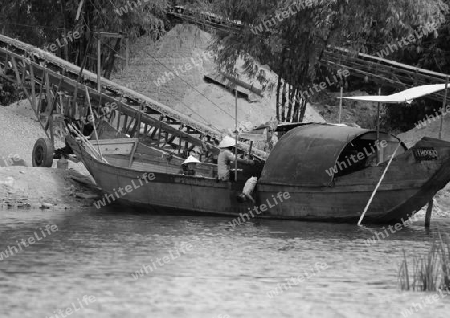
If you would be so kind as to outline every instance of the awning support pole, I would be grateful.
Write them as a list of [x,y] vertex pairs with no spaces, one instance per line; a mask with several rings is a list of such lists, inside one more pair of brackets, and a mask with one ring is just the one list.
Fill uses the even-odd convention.
[[[377,104],[377,113],[376,132],[376,141],[379,142],[380,136],[380,110],[381,104],[379,101]],[[376,147],[377,159],[377,164],[379,164],[381,162],[380,157],[380,153],[378,147]],[[381,87],[380,87],[378,92],[380,96],[381,94]]]
[[439,135],[439,139],[442,139],[442,131],[444,118],[446,103],[447,95],[447,91],[448,83],[449,79],[448,76],[446,77],[445,88],[444,98],[443,100],[441,112],[440,125]]
[[340,90],[340,94],[339,109],[339,125],[341,122],[342,106],[343,98],[343,87],[341,84]]
[[237,90],[238,88],[236,83],[235,92],[235,138],[236,142],[235,149],[235,159],[236,157],[235,164],[235,182],[237,182],[238,176],[238,167],[237,162],[238,164],[237,155],[238,137],[238,117],[237,119],[238,113],[238,109]]

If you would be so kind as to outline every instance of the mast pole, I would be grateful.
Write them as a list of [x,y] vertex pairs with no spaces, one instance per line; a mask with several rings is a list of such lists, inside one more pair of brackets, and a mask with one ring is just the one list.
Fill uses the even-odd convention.
[[444,98],[443,100],[441,112],[439,135],[439,139],[442,139],[442,133],[443,125],[446,103],[447,96],[448,86],[449,77],[448,76],[446,77],[445,88]]
[[97,50],[97,76],[98,88],[98,92],[101,93],[101,35],[99,31],[98,35]]
[[235,145],[236,143],[235,150],[235,159],[236,157],[235,164],[235,182],[237,182],[238,177],[238,173],[237,166],[238,168],[237,161],[237,154],[238,136],[238,110],[237,91],[237,84],[236,82],[235,91]]

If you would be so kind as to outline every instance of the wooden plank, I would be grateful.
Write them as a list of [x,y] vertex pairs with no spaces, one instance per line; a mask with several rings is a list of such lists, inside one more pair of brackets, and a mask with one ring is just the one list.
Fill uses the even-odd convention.
[[100,31],[102,32],[94,32],[98,35],[107,37],[118,38],[123,38],[124,36],[122,34],[109,32],[104,32]]
[[127,133],[127,128],[126,130],[128,121],[128,115],[125,114],[125,116],[122,129],[122,133],[126,133],[125,134]]
[[128,142],[122,142],[124,141],[113,143],[104,143],[105,140],[92,140],[91,142],[93,146],[99,148],[102,154],[102,155],[121,154],[126,155],[130,155],[135,147],[138,141],[134,140],[128,140]]
[[134,145],[131,152],[129,162],[129,167],[131,167],[133,162],[135,153],[139,142],[137,141],[135,141]]

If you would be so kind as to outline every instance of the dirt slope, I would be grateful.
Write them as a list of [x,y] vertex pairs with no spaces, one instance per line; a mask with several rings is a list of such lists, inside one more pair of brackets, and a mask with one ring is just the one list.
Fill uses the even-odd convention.
[[[31,168],[32,151],[36,139],[46,137],[40,126],[35,120],[34,114],[28,101],[22,101],[9,106],[0,106],[0,159],[17,156],[23,159],[28,167],[0,167],[0,208],[16,207],[23,208],[39,208],[44,204],[48,207],[57,209],[78,208],[92,205],[94,199],[86,199],[84,195],[98,197],[99,193],[93,183],[93,179],[87,176],[88,172],[82,165],[69,162],[69,170],[61,170],[54,168]],[[56,159],[52,166],[56,167]]]
[[[177,25],[156,44],[147,38],[139,38],[132,48],[133,54],[129,68],[114,75],[111,79],[116,82],[157,100],[182,112],[201,122],[208,124],[222,131],[235,127],[235,99],[232,92],[215,84],[204,82],[204,75],[214,72],[216,66],[212,55],[208,54],[207,48],[211,42],[212,36],[193,25]],[[238,98],[238,121],[240,126],[245,122],[250,122],[255,126],[266,122],[275,116],[275,94],[266,94],[260,101],[251,103],[245,98]],[[305,121],[323,121],[322,117],[312,108],[308,106]],[[248,80],[239,69],[240,79],[259,88],[259,83]],[[164,79],[164,83],[160,80]]]

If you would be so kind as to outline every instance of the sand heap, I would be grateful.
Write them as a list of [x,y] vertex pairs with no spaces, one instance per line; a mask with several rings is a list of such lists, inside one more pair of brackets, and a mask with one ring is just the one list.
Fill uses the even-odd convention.
[[[204,75],[209,74],[215,71],[214,57],[208,52],[208,47],[211,43],[212,36],[193,25],[178,24],[157,43],[146,37],[139,38],[132,48],[133,56],[131,60],[129,69],[113,75],[112,79],[116,82],[146,95],[190,116],[194,119],[207,124],[222,131],[235,127],[235,101],[233,93],[226,89],[215,84],[204,82]],[[255,126],[266,122],[275,116],[275,93],[267,94],[259,101],[251,103],[245,98],[238,98],[238,119],[240,127],[245,122],[251,122]],[[322,117],[309,106],[306,112],[305,121],[323,121]],[[241,73],[240,79],[259,88],[259,83],[251,81]],[[238,72],[243,70],[238,67]]]
[[[37,138],[47,138],[37,121],[28,100],[24,100],[6,107],[0,105],[0,158],[23,158],[28,167],[0,167],[0,209],[7,207],[37,208],[43,206],[55,208],[78,208],[92,205],[99,193],[93,184],[93,179],[87,175],[89,174],[81,163],[69,162],[70,170],[65,170],[46,168],[31,168],[32,151]],[[56,167],[57,159],[52,166]]]

